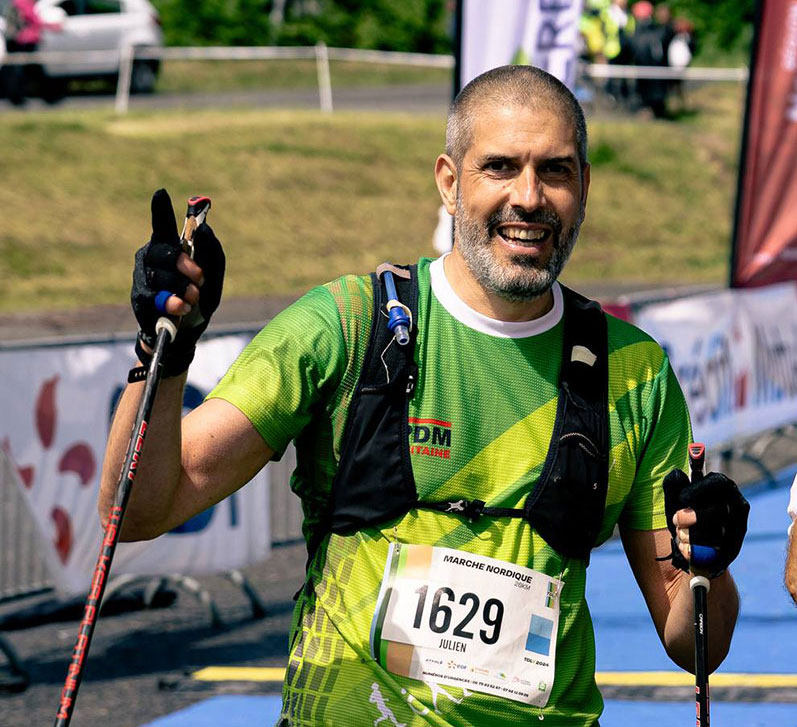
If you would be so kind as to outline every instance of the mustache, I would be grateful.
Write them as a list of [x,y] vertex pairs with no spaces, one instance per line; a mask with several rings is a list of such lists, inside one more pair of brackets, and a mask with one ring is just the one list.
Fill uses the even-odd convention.
[[490,236],[495,234],[497,227],[502,224],[514,222],[518,223],[535,224],[543,224],[551,227],[554,233],[555,244],[558,244],[562,229],[562,222],[560,217],[556,213],[551,210],[545,209],[537,209],[527,213],[511,207],[496,211],[487,219],[487,226]]

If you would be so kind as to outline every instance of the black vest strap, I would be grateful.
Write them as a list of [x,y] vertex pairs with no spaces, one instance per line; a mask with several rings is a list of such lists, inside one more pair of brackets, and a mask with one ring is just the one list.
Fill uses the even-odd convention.
[[[482,501],[459,498],[441,502],[419,501],[410,461],[408,411],[419,371],[414,359],[415,327],[408,346],[398,346],[387,327],[386,294],[382,282],[372,273],[374,309],[370,338],[361,374],[348,413],[339,465],[333,482],[328,518],[316,528],[309,544],[310,559],[329,531],[344,534],[384,523],[419,507],[476,519],[480,517],[523,517],[535,528],[550,546],[565,556],[588,560],[602,522],[608,483],[608,352],[606,318],[598,304],[562,286],[565,306],[562,361],[556,419],[545,465],[522,508],[492,508]],[[412,311],[413,321],[417,321],[418,293],[416,266],[410,266],[410,279],[395,277],[399,300]]]
[[414,359],[415,340],[417,335],[418,298],[417,266],[397,266],[410,273],[407,278],[394,275],[398,298],[411,311],[413,323],[408,346],[399,346],[387,326],[387,294],[382,280],[372,273],[373,297],[373,315],[370,337],[362,369],[349,410],[341,450],[341,459],[332,485],[330,515],[323,527],[318,527],[309,544],[310,558],[329,530],[338,533],[352,532],[375,522],[382,522],[404,514],[414,507],[417,498],[408,445],[409,434],[408,409],[417,381],[418,368]]
[[539,479],[524,505],[525,517],[554,549],[565,555],[589,560],[589,554],[596,541],[602,523],[608,484],[609,437],[608,428],[608,345],[606,317],[598,304],[562,286],[565,304],[565,318],[562,360],[556,419],[546,462]]

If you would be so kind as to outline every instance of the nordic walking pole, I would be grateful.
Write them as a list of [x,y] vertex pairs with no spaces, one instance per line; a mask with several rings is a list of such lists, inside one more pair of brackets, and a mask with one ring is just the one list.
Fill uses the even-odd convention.
[[[178,324],[169,317],[163,316],[156,323],[157,339],[147,372],[144,390],[137,413],[120,478],[86,601],[83,616],[62,691],[55,721],[55,727],[66,727],[70,724],[85,664],[95,627],[114,553],[117,545],[123,517],[132,488],[162,372],[162,359],[166,346],[176,337]],[[193,236],[196,228],[204,221],[212,201],[207,197],[191,197],[188,201],[188,208],[181,238],[182,249],[193,258]]]
[[[707,660],[708,654],[708,636],[707,595],[710,588],[710,582],[708,578],[695,572],[691,565],[694,554],[691,549],[708,547],[690,545],[690,569],[691,573],[690,588],[693,594],[694,606],[695,654],[696,702],[696,727],[709,727],[710,723],[709,689]],[[705,445],[694,442],[688,446],[691,482],[695,483],[702,479],[705,459]]]

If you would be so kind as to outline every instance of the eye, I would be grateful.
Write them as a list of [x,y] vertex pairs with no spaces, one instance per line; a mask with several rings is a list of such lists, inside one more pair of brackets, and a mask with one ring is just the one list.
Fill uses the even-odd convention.
[[506,160],[502,159],[494,159],[486,162],[483,167],[486,171],[495,172],[504,172],[508,170],[509,166]]
[[568,164],[560,162],[549,162],[544,167],[543,171],[553,175],[561,176],[570,175],[572,172],[571,168]]

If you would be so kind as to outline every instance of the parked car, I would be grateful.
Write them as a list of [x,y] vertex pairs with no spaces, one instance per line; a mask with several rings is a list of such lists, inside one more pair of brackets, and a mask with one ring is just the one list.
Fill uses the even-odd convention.
[[[57,29],[44,29],[39,46],[40,51],[115,51],[106,59],[77,59],[73,61],[43,64],[40,77],[41,95],[50,100],[65,95],[69,80],[102,79],[117,81],[119,70],[119,50],[128,45],[137,48],[162,48],[163,36],[158,12],[148,0],[39,0],[35,6],[42,20]],[[134,61],[131,82],[131,91],[136,94],[153,92],[160,64],[158,59],[142,59]]]

